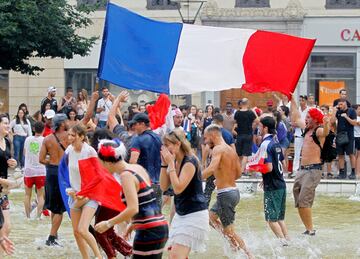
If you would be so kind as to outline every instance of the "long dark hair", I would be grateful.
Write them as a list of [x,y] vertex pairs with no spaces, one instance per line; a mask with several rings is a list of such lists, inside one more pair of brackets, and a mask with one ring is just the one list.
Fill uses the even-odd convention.
[[104,139],[111,140],[115,138],[115,136],[110,130],[106,129],[97,129],[94,133],[90,140],[91,146],[97,151],[98,151],[98,147],[100,140]]
[[25,103],[21,103],[18,108],[18,110],[23,108],[21,107],[25,107],[26,108],[26,112],[24,112],[25,116],[28,116],[29,114],[28,108],[26,104]]
[[28,124],[27,121],[26,117],[26,113],[21,109],[21,106],[19,106],[19,108],[15,117],[16,119],[16,124],[20,124],[21,123],[20,120],[19,114],[18,116],[20,110],[24,112],[24,117],[23,115],[22,121],[24,124]]

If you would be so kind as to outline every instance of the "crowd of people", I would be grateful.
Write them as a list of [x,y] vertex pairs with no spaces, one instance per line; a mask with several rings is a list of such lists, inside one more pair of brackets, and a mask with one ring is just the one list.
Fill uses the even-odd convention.
[[[68,87],[65,95],[58,103],[55,87],[48,87],[48,94],[41,103],[40,110],[30,116],[26,104],[21,104],[13,120],[8,114],[0,114],[0,182],[2,190],[0,200],[0,245],[7,254],[13,251],[14,245],[8,238],[10,231],[10,221],[8,193],[18,182],[8,180],[8,168],[17,168],[24,173],[25,195],[24,204],[26,217],[30,218],[33,207],[37,208],[36,215],[39,219],[51,211],[51,229],[45,244],[49,246],[60,246],[57,235],[63,219],[63,214],[68,207],[77,246],[83,258],[89,258],[89,247],[96,258],[102,258],[99,246],[109,258],[116,258],[117,251],[125,256],[161,258],[166,244],[171,258],[187,258],[191,251],[206,252],[206,242],[210,226],[228,241],[232,249],[244,252],[250,259],[254,256],[234,227],[236,208],[240,200],[240,194],[235,182],[243,175],[254,176],[256,171],[262,174],[262,187],[264,191],[264,208],[265,220],[282,245],[287,246],[290,239],[285,222],[286,185],[284,177],[295,177],[293,191],[296,206],[305,228],[305,235],[315,236],[311,208],[314,200],[316,188],[322,178],[355,179],[360,176],[360,105],[350,105],[344,88],[331,107],[325,105],[317,106],[313,95],[300,95],[299,101],[274,94],[274,101],[269,99],[264,110],[252,106],[247,98],[240,99],[236,108],[231,102],[227,103],[224,111],[210,104],[203,110],[193,105],[172,106],[171,115],[174,127],[161,135],[150,129],[150,121],[145,104],[131,103],[128,107],[129,92],[123,91],[115,98],[106,87],[94,92],[89,99],[86,90],[81,90],[74,98],[72,88]],[[96,159],[123,188],[118,197],[127,207],[120,212],[104,206],[98,200],[76,195],[83,188],[79,162],[91,158]],[[69,175],[65,201],[61,188],[63,179],[59,177],[64,167]],[[162,212],[162,207],[172,200],[168,223]],[[345,155],[349,156],[351,172],[347,173]],[[210,208],[211,195],[216,188],[216,200]],[[127,242],[135,230],[132,246]],[[36,196],[33,202],[31,195],[35,185]],[[259,164],[258,157],[263,159]]]

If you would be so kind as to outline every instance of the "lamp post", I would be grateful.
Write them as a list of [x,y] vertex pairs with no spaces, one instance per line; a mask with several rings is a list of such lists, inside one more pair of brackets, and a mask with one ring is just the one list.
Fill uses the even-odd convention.
[[[177,3],[177,8],[183,23],[190,24],[194,24],[198,16],[203,5],[206,1],[196,0],[178,0],[174,1],[171,1]],[[194,12],[190,12],[192,6],[196,7],[196,5],[198,5]]]

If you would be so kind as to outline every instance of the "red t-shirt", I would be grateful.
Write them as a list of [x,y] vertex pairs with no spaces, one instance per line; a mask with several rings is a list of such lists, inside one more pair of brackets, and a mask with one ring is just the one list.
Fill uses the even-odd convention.
[[53,133],[53,130],[49,127],[46,125],[45,126],[43,134],[43,137],[45,137]]

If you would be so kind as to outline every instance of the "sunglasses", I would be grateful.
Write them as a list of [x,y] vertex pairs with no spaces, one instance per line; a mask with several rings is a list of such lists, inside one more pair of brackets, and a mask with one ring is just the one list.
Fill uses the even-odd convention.
[[181,141],[177,134],[173,131],[169,132],[169,135],[174,135],[176,139],[180,142],[181,142]]

